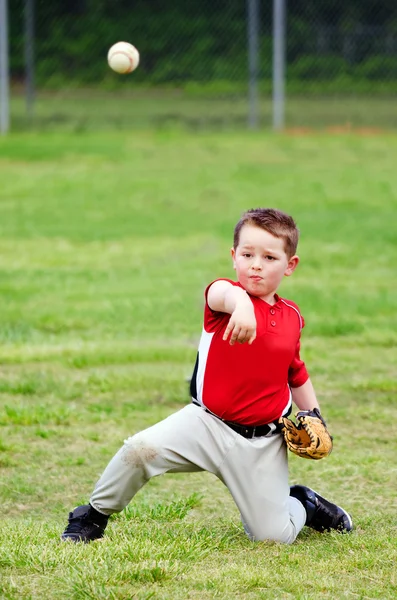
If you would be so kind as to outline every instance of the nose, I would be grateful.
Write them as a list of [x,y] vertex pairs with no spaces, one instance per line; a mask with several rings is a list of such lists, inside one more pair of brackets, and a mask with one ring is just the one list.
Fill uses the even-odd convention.
[[256,270],[261,270],[262,267],[260,257],[255,257],[252,263],[252,268]]

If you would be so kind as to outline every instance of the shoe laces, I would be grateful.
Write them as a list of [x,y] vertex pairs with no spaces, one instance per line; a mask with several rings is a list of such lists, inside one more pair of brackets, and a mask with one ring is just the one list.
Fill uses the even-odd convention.
[[[66,528],[65,533],[81,533],[81,530],[83,526],[87,524],[86,518],[85,515],[77,516],[73,516],[73,513],[71,512],[68,519],[68,524]],[[92,525],[96,525],[93,522]]]

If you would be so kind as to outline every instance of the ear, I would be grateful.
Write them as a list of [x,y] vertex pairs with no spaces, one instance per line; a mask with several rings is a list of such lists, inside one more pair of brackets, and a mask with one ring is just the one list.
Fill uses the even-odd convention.
[[288,260],[288,264],[286,270],[284,274],[285,276],[289,276],[292,275],[292,274],[298,265],[300,260],[298,256],[296,255],[295,255]]
[[236,254],[235,250],[232,246],[230,253],[231,251],[231,255],[233,263],[233,268],[236,269],[236,262],[235,260]]

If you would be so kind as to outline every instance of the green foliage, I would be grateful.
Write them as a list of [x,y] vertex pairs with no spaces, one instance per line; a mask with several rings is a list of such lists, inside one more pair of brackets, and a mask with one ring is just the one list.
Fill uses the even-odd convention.
[[[320,80],[318,81],[331,80],[342,76],[348,71],[348,66],[345,60],[338,56],[326,56],[309,55],[298,58],[289,68],[288,73],[288,78],[291,78],[292,82],[312,80]],[[354,87],[354,77],[353,79],[353,89]]]
[[358,78],[378,83],[390,79],[397,80],[397,57],[385,56],[376,56],[370,58],[358,66],[357,73]]
[[[130,41],[137,46],[141,54],[140,68],[133,75],[134,84],[182,86],[190,82],[201,83],[224,81],[244,83],[247,79],[247,18],[245,4],[239,0],[189,2],[175,0],[170,4],[156,0],[131,2],[82,0],[68,3],[58,1],[50,4],[36,1],[35,41],[34,45],[37,86],[43,89],[71,88],[84,85],[94,85],[107,89],[128,87],[128,80],[111,72],[107,65],[106,57],[109,47],[118,40]],[[338,3],[330,0],[321,2],[293,2],[288,7],[288,28],[287,49],[289,72],[296,90],[300,82],[303,91],[307,81],[318,80],[322,82],[339,80],[345,73],[349,73],[351,89],[360,89],[366,80],[397,80],[395,58],[386,54],[385,36],[397,34],[391,6],[380,6],[372,0]],[[24,76],[23,0],[15,0],[10,6],[10,45],[11,69],[14,80],[19,83]],[[262,3],[260,30],[260,80],[270,87],[272,62],[271,3]],[[325,25],[336,28],[325,52],[316,46],[319,32]],[[380,28],[375,35],[365,33],[365,26]]]

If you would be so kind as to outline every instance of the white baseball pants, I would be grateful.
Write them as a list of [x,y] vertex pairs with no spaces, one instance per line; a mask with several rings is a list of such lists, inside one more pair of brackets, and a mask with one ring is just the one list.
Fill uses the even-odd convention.
[[173,473],[207,471],[217,476],[228,488],[240,512],[245,531],[252,540],[271,540],[291,544],[304,525],[307,513],[299,501],[289,496],[287,450],[281,434],[249,439],[244,438],[220,420],[194,404],[190,404],[162,421],[130,437],[112,459],[97,483],[90,500],[91,505],[100,512],[107,515],[122,511],[141,488],[149,479],[167,472]]

